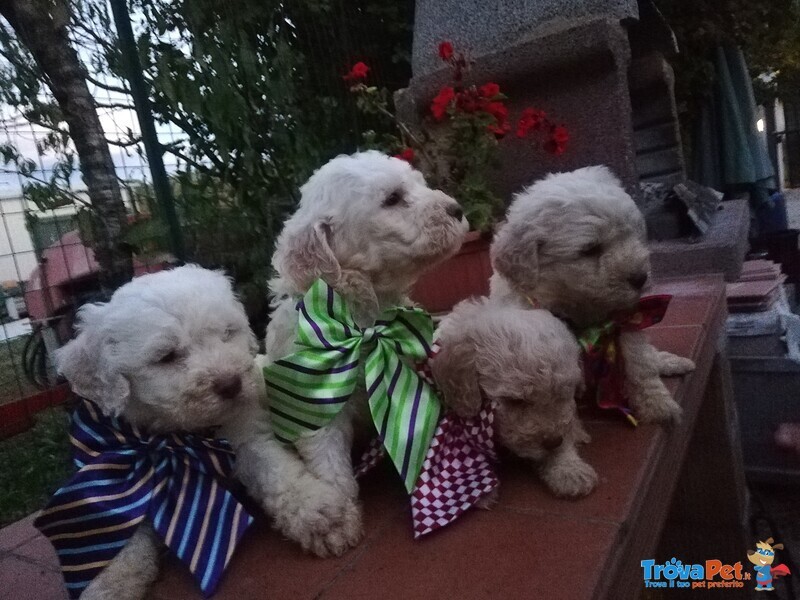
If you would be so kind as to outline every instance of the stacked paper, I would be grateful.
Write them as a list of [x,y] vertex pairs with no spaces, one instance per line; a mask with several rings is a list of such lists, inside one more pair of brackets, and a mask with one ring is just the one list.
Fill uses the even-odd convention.
[[734,313],[751,313],[767,311],[774,306],[779,297],[781,287],[785,280],[779,265],[769,260],[756,260],[744,262],[740,279],[736,282],[727,284],[726,294],[729,312]]

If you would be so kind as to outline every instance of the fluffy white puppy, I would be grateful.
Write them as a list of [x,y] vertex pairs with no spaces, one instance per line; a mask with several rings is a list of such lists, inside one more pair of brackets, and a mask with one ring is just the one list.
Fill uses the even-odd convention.
[[597,484],[597,473],[578,455],[577,445],[589,440],[577,416],[576,395],[582,387],[579,346],[564,323],[545,310],[530,310],[483,300],[462,302],[444,319],[436,332],[441,349],[431,361],[431,370],[446,404],[462,417],[475,417],[486,400],[494,404],[494,426],[497,441],[516,455],[538,462],[540,476],[550,490],[558,496],[573,497],[588,494]]
[[[257,346],[242,306],[234,295],[230,282],[223,274],[191,265],[140,277],[116,290],[108,303],[85,305],[79,312],[78,335],[56,354],[56,363],[75,393],[92,401],[108,416],[119,416],[146,432],[197,431],[219,426],[218,435],[229,440],[237,454],[236,472],[251,494],[275,520],[275,525],[284,535],[321,554],[349,542],[341,540],[342,530],[330,524],[343,521],[345,502],[336,489],[311,475],[297,455],[275,440],[268,424],[268,417],[259,404],[258,374],[254,369],[253,360]],[[143,598],[157,574],[158,540],[150,527],[142,525],[115,559],[85,589],[82,598],[123,600]]]
[[[371,326],[378,315],[388,308],[408,303],[408,290],[423,271],[455,253],[462,243],[468,225],[459,205],[443,192],[429,189],[421,174],[404,161],[372,151],[334,158],[319,169],[301,189],[302,195],[298,209],[287,222],[278,240],[272,263],[278,275],[271,283],[275,309],[266,334],[267,361],[272,362],[296,351],[294,341],[298,319],[296,309],[297,300],[317,278],[322,278],[347,301],[359,326]],[[297,441],[296,446],[312,473],[336,486],[351,499],[353,509],[358,510],[358,487],[353,475],[351,452],[355,425],[365,433],[374,432],[369,416],[366,392],[361,388],[329,425]],[[356,533],[361,531],[360,520],[352,524]]]
[[[644,220],[637,206],[614,175],[605,166],[593,166],[570,172],[550,175],[517,195],[507,213],[507,221],[497,235],[491,249],[494,273],[491,283],[491,296],[494,300],[524,307],[534,300],[542,307],[580,327],[593,325],[604,320],[613,312],[634,307],[649,279],[650,267]],[[695,367],[691,360],[656,350],[641,332],[624,332],[619,340],[625,367],[625,390],[636,417],[645,422],[676,421],[681,416],[681,409],[662,382],[659,375],[685,374]]]

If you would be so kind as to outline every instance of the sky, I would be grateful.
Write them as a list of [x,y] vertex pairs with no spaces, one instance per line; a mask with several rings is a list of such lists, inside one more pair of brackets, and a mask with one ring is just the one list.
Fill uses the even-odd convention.
[[[25,157],[35,160],[40,167],[35,174],[38,178],[43,176],[41,169],[51,170],[56,159],[52,152],[39,157],[36,147],[36,139],[41,139],[47,131],[25,122],[10,113],[10,107],[1,107],[0,112],[1,118],[7,122],[11,119],[15,125],[9,125],[5,136],[0,125],[0,135],[6,137],[0,143],[12,142]],[[139,135],[139,127],[135,112],[128,109],[119,109],[99,108],[98,113],[104,130],[109,138],[126,139],[128,130],[132,131],[134,135]],[[127,180],[138,180],[149,179],[146,163],[137,153],[136,147],[124,149],[110,144],[109,148],[119,176]],[[21,195],[22,190],[19,176],[15,173],[0,173],[0,197],[12,197]],[[161,142],[173,141],[174,137],[169,127],[157,124],[157,132]],[[78,169],[70,181],[75,189],[85,189]],[[171,156],[165,156],[165,161],[169,163]],[[172,165],[167,164],[168,171]]]

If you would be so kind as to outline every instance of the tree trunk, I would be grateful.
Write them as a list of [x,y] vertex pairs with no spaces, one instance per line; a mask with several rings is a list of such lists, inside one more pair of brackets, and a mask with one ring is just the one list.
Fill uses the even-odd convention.
[[112,159],[96,109],[94,100],[87,86],[84,69],[68,37],[69,8],[65,0],[0,0],[0,12],[7,20],[23,44],[27,47],[46,78],[48,85],[63,113],[79,158],[80,167],[96,217],[92,245],[100,270],[100,282],[106,292],[112,291],[132,277],[133,270],[130,251],[123,242],[127,224],[126,212]]

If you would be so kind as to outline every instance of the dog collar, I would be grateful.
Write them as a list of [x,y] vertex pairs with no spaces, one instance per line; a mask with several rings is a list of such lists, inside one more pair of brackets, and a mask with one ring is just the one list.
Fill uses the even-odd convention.
[[73,414],[71,432],[74,463],[79,470],[53,497],[33,523],[55,546],[70,598],[77,598],[102,569],[116,557],[143,521],[147,519],[163,542],[189,569],[206,596],[214,592],[236,546],[253,519],[231,491],[234,453],[227,441],[189,433],[148,435],[122,420],[105,416],[95,404],[83,398]]

